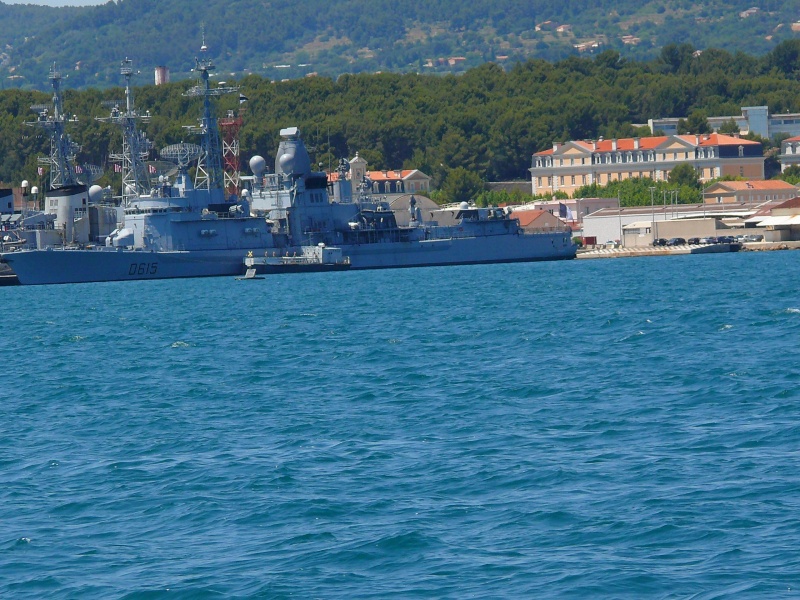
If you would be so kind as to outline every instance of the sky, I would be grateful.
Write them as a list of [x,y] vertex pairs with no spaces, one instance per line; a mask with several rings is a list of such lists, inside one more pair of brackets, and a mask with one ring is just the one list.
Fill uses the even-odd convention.
[[105,4],[108,0],[1,0],[5,4],[30,4],[34,5],[58,7],[69,6],[85,6]]

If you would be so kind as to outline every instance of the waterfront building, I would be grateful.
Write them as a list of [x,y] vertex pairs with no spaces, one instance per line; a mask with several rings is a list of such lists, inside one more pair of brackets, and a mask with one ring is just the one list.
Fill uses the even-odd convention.
[[[759,203],[709,204],[670,204],[666,202],[648,206],[625,207],[617,209],[602,209],[585,217],[583,221],[583,238],[595,239],[597,243],[603,244],[609,241],[622,241],[629,244],[633,235],[641,238],[635,245],[651,243],[653,238],[688,237],[711,235],[734,235],[740,233],[763,233],[758,215],[769,215],[771,209],[786,201],[763,201]],[[707,229],[708,219],[715,220],[714,233]],[[651,236],[649,242],[641,240],[647,236]]]
[[688,163],[696,169],[701,183],[728,175],[756,179],[764,179],[764,161],[761,143],[716,133],[703,135],[680,135],[588,141],[580,140],[554,144],[551,149],[533,154],[531,172],[533,194],[553,194],[559,190],[572,197],[577,188],[590,184],[606,185],[612,181],[647,177],[657,181],[667,180],[672,169],[679,164]]
[[615,209],[619,207],[619,199],[615,198],[568,198],[570,199],[552,200],[536,200],[528,205],[535,209],[546,211],[553,215],[558,216],[570,223],[581,224],[585,216],[605,208],[611,209]]
[[798,195],[798,188],[790,183],[780,180],[752,180],[748,181],[720,181],[712,184],[703,191],[703,202],[712,204],[731,203],[750,204],[776,200],[787,200]]

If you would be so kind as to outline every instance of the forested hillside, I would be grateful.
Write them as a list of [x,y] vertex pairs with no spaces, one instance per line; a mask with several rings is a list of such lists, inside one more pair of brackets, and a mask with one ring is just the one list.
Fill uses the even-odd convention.
[[253,0],[116,0],[96,7],[60,8],[0,4],[0,20],[4,42],[0,59],[0,79],[5,87],[45,89],[48,67],[55,61],[69,77],[70,88],[105,87],[118,83],[116,67],[127,56],[150,78],[155,65],[169,66],[175,79],[189,74],[204,35],[210,55],[226,78],[255,74],[274,80],[301,77],[311,72],[336,78],[339,74],[383,71],[429,73],[461,72],[489,61],[508,67],[533,57],[553,61],[580,54],[595,55],[612,48],[624,58],[652,59],[668,44],[690,43],[697,49],[715,48],[761,55],[773,50],[780,42],[800,36],[791,26],[800,20],[798,0],[634,0],[494,0],[490,2],[457,2],[450,0],[307,0],[294,3]]
[[[313,149],[313,159],[326,165],[359,152],[373,169],[409,167],[423,169],[439,184],[450,170],[462,168],[478,174],[485,181],[527,178],[532,153],[564,140],[649,134],[632,126],[651,117],[666,116],[739,114],[742,105],[768,105],[773,112],[800,112],[800,40],[785,42],[762,58],[710,49],[697,56],[692,45],[666,46],[654,61],[628,61],[612,50],[593,57],[573,57],[554,63],[538,60],[522,61],[506,71],[494,64],[485,64],[461,75],[373,74],[345,75],[335,79],[319,77],[277,82],[252,74],[237,81],[247,100],[241,139],[243,162],[257,152],[272,160],[280,127],[299,126]],[[23,90],[0,91],[0,180],[10,184],[25,178],[36,181],[36,157],[48,154],[48,140],[40,130],[23,125],[34,118],[29,105],[49,102],[50,94]],[[106,166],[108,153],[122,147],[118,130],[93,118],[108,114],[102,102],[125,97],[122,89],[65,90],[64,109],[79,118],[69,131],[82,146],[80,160]],[[136,105],[154,116],[145,129],[157,148],[180,141],[192,141],[182,126],[194,124],[200,109],[197,100],[182,95],[190,82],[176,82],[166,85],[136,88]],[[237,94],[222,97],[219,112],[240,109]],[[112,183],[110,172],[102,183]]]

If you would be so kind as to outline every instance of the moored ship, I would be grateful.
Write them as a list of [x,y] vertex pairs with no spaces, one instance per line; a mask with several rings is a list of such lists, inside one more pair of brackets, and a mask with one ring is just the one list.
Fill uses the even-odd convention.
[[[119,156],[122,172],[122,219],[104,236],[80,235],[92,231],[91,212],[87,210],[87,191],[85,187],[63,185],[49,191],[48,202],[57,203],[59,216],[55,228],[38,233],[36,248],[1,253],[0,258],[11,267],[22,285],[232,275],[240,274],[247,253],[275,247],[265,219],[251,216],[246,201],[236,202],[225,198],[218,128],[210,98],[236,89],[209,86],[209,71],[214,67],[209,60],[197,60],[196,70],[201,82],[184,94],[203,99],[203,115],[195,132],[201,135],[201,144],[176,144],[161,151],[161,157],[175,163],[176,173],[173,178],[163,174],[151,182],[143,160],[147,153],[145,139],[136,128],[137,113],[133,107],[130,85],[131,68],[126,60],[121,73],[127,78],[125,111],[116,108],[107,120],[123,128],[123,153]],[[196,160],[195,182],[190,179],[187,167]],[[66,162],[62,171],[69,174],[72,170]]]
[[523,230],[509,209],[494,207],[478,207],[465,203],[432,211],[426,220],[412,196],[410,203],[409,226],[400,226],[388,203],[356,189],[346,177],[348,162],[342,159],[337,179],[329,186],[327,173],[312,171],[310,157],[297,127],[282,129],[273,174],[263,175],[265,161],[258,156],[251,160],[254,176],[252,189],[244,192],[255,214],[263,214],[272,225],[272,233],[281,248],[296,250],[321,244],[339,248],[348,259],[352,269],[389,268],[570,259],[575,257],[577,249],[571,238],[571,229],[567,227],[530,232]]

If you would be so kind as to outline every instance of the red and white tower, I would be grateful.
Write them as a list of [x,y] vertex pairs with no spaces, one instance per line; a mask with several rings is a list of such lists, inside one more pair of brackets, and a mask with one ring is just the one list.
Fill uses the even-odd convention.
[[239,190],[240,160],[239,133],[243,122],[241,116],[236,116],[234,110],[229,110],[224,118],[220,118],[218,123],[222,139],[222,154],[223,166],[224,186],[228,195],[237,195]]

